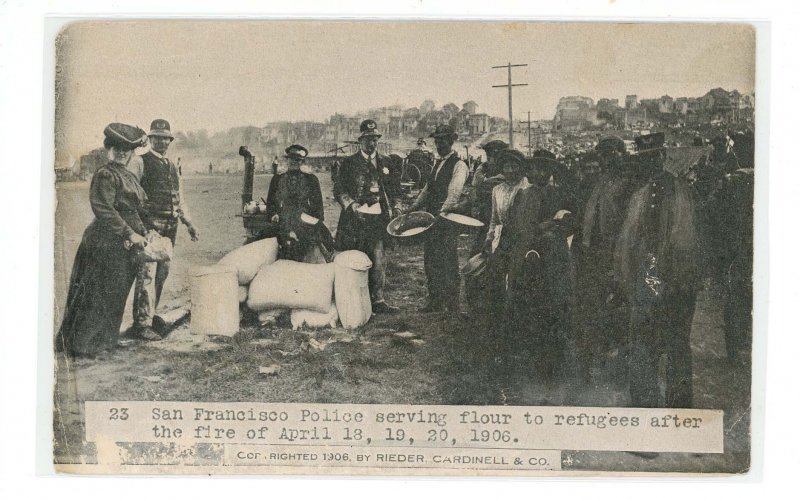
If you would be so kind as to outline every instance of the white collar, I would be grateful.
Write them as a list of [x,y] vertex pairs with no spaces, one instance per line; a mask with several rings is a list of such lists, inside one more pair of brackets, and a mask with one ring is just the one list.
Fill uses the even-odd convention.
[[454,150],[451,149],[450,153],[444,156],[439,158],[440,161],[443,162],[447,160],[448,158],[454,154]]
[[156,151],[152,149],[150,149],[150,152],[155,156],[160,159],[164,159],[165,157]]
[[360,152],[364,159],[371,161],[371,160],[376,158],[377,156],[377,151],[373,152],[374,153],[370,156],[368,156],[362,149]]

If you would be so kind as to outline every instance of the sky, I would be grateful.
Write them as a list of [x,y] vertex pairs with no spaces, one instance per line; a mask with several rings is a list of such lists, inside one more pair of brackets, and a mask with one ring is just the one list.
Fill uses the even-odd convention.
[[744,24],[653,24],[492,22],[174,21],[86,21],[65,25],[57,42],[57,66],[56,147],[77,155],[102,144],[102,129],[113,120],[147,127],[154,117],[170,120],[173,131],[206,129],[211,132],[244,125],[262,126],[273,121],[325,120],[335,112],[351,113],[387,105],[419,106],[424,99],[431,99],[439,106],[476,100],[480,112],[507,117],[507,89],[491,87],[507,83],[507,70],[493,67],[509,63],[529,65],[513,69],[513,82],[529,84],[514,88],[514,118],[551,119],[560,96],[577,95],[623,99],[627,93],[649,98],[662,96],[699,96],[715,86],[753,93],[755,78],[755,30]]

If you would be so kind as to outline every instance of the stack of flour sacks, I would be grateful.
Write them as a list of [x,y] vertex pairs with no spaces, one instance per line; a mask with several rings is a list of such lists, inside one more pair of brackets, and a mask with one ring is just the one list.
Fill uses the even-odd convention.
[[264,325],[274,323],[277,317],[290,310],[292,328],[336,326],[339,320],[343,327],[350,329],[365,325],[372,313],[368,284],[368,271],[373,264],[364,253],[352,250],[339,253],[332,263],[306,263],[287,260],[277,260],[278,248],[276,238],[269,238],[245,245],[225,255],[217,265],[192,269],[192,332],[197,334],[231,336],[239,330],[240,304],[258,313],[260,322]]

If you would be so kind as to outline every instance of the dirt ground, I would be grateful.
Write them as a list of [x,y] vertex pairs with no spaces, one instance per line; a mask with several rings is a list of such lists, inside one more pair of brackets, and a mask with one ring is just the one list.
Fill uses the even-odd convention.
[[[364,327],[351,333],[341,328],[293,332],[287,324],[274,329],[246,325],[231,342],[211,342],[192,335],[184,324],[160,342],[132,341],[129,346],[90,360],[57,358],[54,389],[54,456],[58,463],[90,463],[97,459],[94,445],[83,440],[83,400],[240,401],[273,402],[423,404],[626,406],[628,395],[613,363],[599,363],[593,370],[591,383],[580,382],[576,376],[567,376],[558,384],[545,384],[535,379],[524,355],[519,357],[510,378],[499,377],[492,362],[485,355],[488,339],[469,322],[436,314],[422,315],[415,311],[426,299],[421,247],[400,247],[389,252],[387,301],[402,308],[400,315],[375,317]],[[750,459],[750,363],[726,359],[722,329],[720,288],[709,283],[699,297],[692,331],[695,407],[725,410],[725,454],[709,455],[664,453],[650,461],[627,453],[563,451],[563,469],[586,470],[695,471],[732,472],[748,470]],[[200,241],[192,243],[183,228],[179,232],[171,274],[164,291],[160,312],[189,305],[188,273],[191,266],[213,264],[227,252],[241,245],[245,237],[239,213],[241,185],[240,176],[186,177],[184,189],[193,218],[200,231]],[[60,321],[71,267],[83,230],[93,218],[88,203],[88,183],[62,183],[57,186],[55,295],[56,327]],[[332,200],[329,174],[318,173],[326,203],[326,224],[334,231],[339,209]],[[278,376],[266,378],[258,374],[258,367],[278,363],[283,368]],[[255,176],[256,196],[266,196],[269,175]],[[464,234],[460,242],[461,263],[466,260],[470,237]],[[404,331],[416,333],[418,342],[404,341],[391,334]],[[131,324],[129,301],[122,329]],[[308,339],[313,338],[325,349],[310,347]]]

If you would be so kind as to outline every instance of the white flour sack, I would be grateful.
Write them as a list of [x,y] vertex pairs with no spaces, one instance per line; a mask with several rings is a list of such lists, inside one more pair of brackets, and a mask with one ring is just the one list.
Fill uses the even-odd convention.
[[316,311],[303,309],[295,309],[291,311],[291,322],[293,330],[297,330],[305,326],[309,328],[319,328],[328,327],[335,328],[338,321],[338,312],[335,303],[331,302],[329,311],[326,313],[321,313]]
[[329,312],[333,290],[334,272],[334,264],[314,264],[302,263],[286,260],[279,260],[271,264],[263,265],[249,285],[247,304],[250,309],[257,311],[282,308],[291,309],[307,309],[323,313]]
[[268,238],[245,245],[230,252],[223,257],[219,262],[220,265],[231,267],[237,270],[239,285],[246,285],[251,282],[262,265],[270,264],[276,261],[278,250],[277,238]]
[[334,260],[335,272],[335,301],[341,323],[346,328],[350,329],[360,327],[367,323],[371,316],[372,312],[368,283],[368,272],[372,265],[371,260],[362,252],[354,250],[339,253]]
[[237,299],[238,287],[236,276],[236,271],[232,268],[217,265],[215,266],[195,266],[190,270],[191,298],[191,319],[190,330],[192,334],[201,335],[209,335],[232,336],[239,330],[239,303]]

